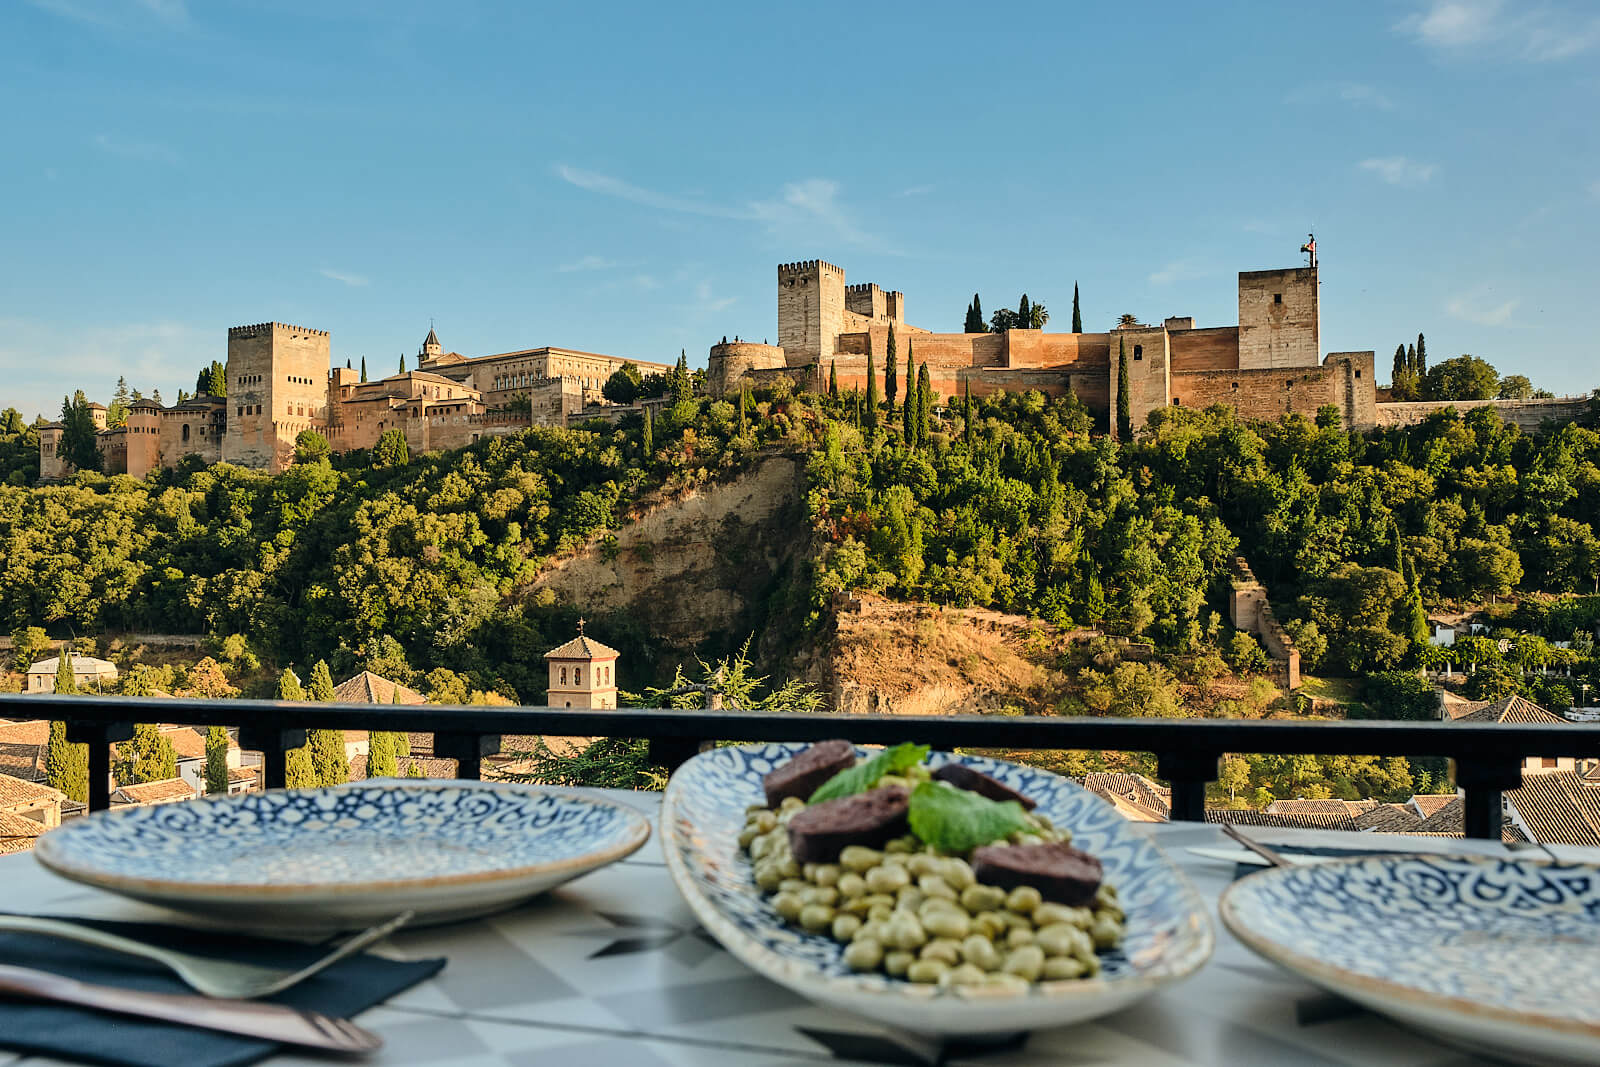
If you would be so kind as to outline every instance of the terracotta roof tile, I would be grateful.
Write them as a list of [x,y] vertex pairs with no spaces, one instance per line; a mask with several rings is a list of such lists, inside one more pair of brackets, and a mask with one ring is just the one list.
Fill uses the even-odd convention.
[[1240,825],[1268,827],[1354,830],[1354,822],[1348,813],[1318,813],[1312,812],[1270,813],[1248,809],[1208,809],[1205,813],[1206,823],[1234,823]]
[[31,849],[39,836],[46,832],[46,828],[39,821],[7,812],[0,812],[0,855],[22,852]]
[[1533,724],[1542,723],[1569,724],[1570,720],[1555,714],[1519,696],[1515,695],[1480,706],[1468,712],[1453,716],[1452,722],[1480,722]]
[[585,635],[580,635],[550,651],[545,654],[545,659],[614,659],[620,656],[619,652]]
[[1464,803],[1459,796],[1453,796],[1445,803],[1437,808],[1418,825],[1415,832],[1424,833],[1445,833],[1460,834],[1464,833]]
[[[405,756],[397,758],[397,772],[395,777],[408,777],[412,765],[417,766],[424,778],[435,779],[453,779],[457,777],[456,762],[450,759]],[[352,781],[367,779],[368,756],[359,754],[350,760],[350,777]]]
[[1423,820],[1404,804],[1381,804],[1353,818],[1356,830],[1397,833],[1408,832],[1420,826]]
[[1531,831],[1534,839],[1543,844],[1562,844],[1600,847],[1600,784],[1589,782],[1570,772],[1545,772],[1525,775],[1520,788],[1506,791],[1503,795]]
[[188,782],[180,778],[173,778],[154,782],[133,784],[121,787],[116,792],[116,797],[127,803],[136,804],[152,804],[194,799],[196,793]]
[[1457,798],[1457,794],[1453,793],[1445,794],[1423,794],[1413,795],[1408,803],[1421,819],[1427,819]]
[[65,797],[63,793],[47,785],[34,783],[6,774],[0,774],[0,810],[21,806],[35,806],[41,804],[59,803]]
[[335,686],[335,702],[350,704],[395,704],[394,695],[397,689],[399,693],[398,703],[402,705],[416,705],[426,703],[426,697],[414,690],[368,671],[361,672]]

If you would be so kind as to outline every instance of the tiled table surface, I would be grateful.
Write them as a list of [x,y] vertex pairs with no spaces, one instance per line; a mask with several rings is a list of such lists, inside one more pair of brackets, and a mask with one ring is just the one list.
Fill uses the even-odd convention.
[[[357,1018],[388,1041],[374,1063],[482,1067],[627,1067],[866,1063],[1018,1067],[1025,1064],[1098,1065],[1380,1065],[1384,1067],[1462,1067],[1487,1062],[1402,1029],[1257,958],[1217,924],[1217,953],[1199,975],[1118,1014],[1075,1027],[1037,1032],[1001,1048],[946,1047],[816,1006],[751,973],[700,930],[670,881],[654,839],[630,859],[572,882],[538,901],[484,920],[399,934],[385,951],[404,956],[446,956],[450,962],[438,977]],[[135,919],[171,918],[164,913],[59,879],[22,854],[0,859],[0,882],[11,910]],[[1241,870],[1230,862],[1197,856],[1190,848],[1237,849],[1214,825],[1175,823],[1149,826],[1157,841],[1211,903]],[[1380,851],[1470,851],[1505,854],[1497,843],[1316,831],[1253,830],[1267,844]],[[656,816],[659,796],[617,792],[607,794]],[[0,1067],[46,1065],[57,1061],[0,1052]],[[270,1064],[327,1064],[327,1060],[283,1054]],[[1557,849],[1572,858],[1600,860],[1600,850]]]

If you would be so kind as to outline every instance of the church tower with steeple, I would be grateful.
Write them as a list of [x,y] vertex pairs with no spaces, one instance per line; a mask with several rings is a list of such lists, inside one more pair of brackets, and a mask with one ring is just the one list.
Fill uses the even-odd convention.
[[419,352],[419,363],[430,363],[435,361],[444,353],[434,329],[430,323],[430,330]]

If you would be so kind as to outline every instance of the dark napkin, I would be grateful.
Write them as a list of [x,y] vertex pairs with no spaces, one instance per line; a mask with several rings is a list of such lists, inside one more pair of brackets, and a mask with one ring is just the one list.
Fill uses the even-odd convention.
[[[142,1067],[232,1067],[256,1062],[286,1046],[278,1043],[129,1016],[111,1015],[69,1005],[0,997],[0,1047],[73,1061]],[[446,963],[442,958],[403,963],[360,952],[266,1001],[343,1017],[354,1015],[436,974]],[[56,938],[0,932],[0,962],[48,971],[88,982],[154,992],[193,993],[179,978],[154,962]],[[329,952],[329,946],[263,939],[149,923],[98,921],[62,916],[68,920],[163,947],[271,967],[298,968]]]

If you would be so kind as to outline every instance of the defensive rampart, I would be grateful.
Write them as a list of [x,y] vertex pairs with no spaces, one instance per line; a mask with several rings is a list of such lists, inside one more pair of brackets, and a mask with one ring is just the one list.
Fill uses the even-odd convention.
[[1537,431],[1545,420],[1561,423],[1570,422],[1589,411],[1590,400],[1584,396],[1517,400],[1417,401],[1381,403],[1376,405],[1376,425],[1381,428],[1398,427],[1418,424],[1436,412],[1455,407],[1462,414],[1475,408],[1490,407],[1496,410],[1503,421],[1516,425],[1525,432]]

